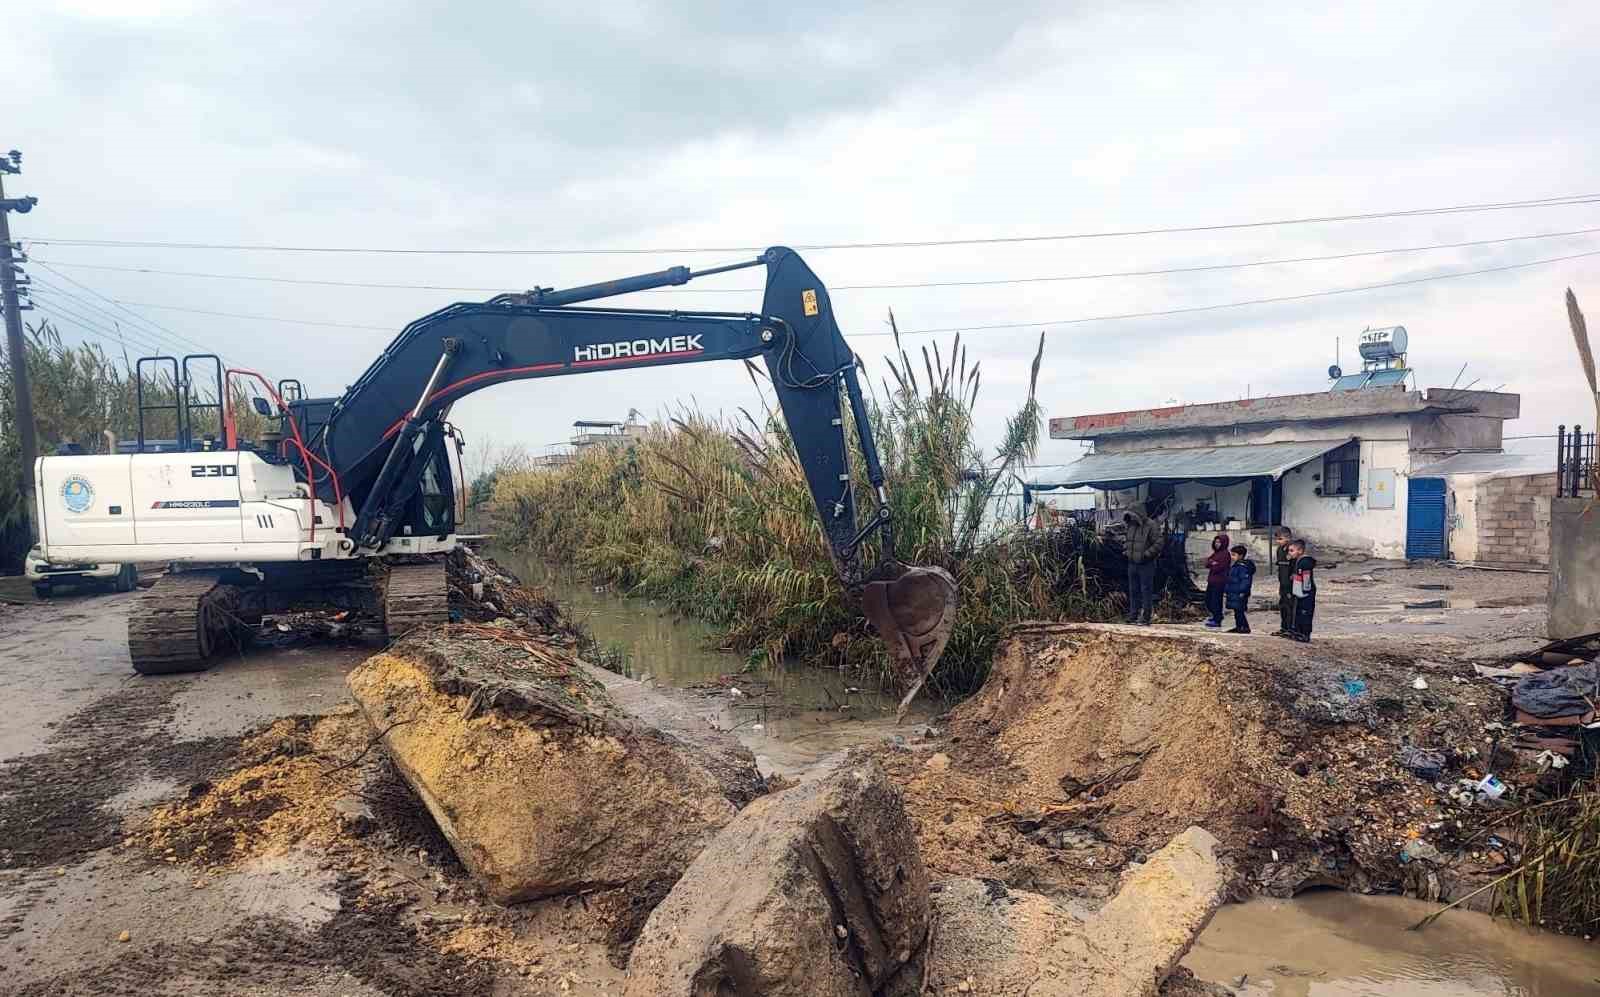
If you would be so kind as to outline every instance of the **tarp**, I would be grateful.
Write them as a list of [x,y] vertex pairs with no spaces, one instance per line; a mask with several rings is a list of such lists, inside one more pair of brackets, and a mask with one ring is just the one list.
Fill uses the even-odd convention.
[[1030,491],[1042,491],[1054,488],[1088,486],[1105,490],[1129,488],[1148,481],[1193,482],[1224,486],[1259,477],[1279,478],[1285,473],[1350,442],[1352,437],[1339,439],[1196,448],[1173,448],[1091,454],[1066,467],[1047,482],[1031,483]]

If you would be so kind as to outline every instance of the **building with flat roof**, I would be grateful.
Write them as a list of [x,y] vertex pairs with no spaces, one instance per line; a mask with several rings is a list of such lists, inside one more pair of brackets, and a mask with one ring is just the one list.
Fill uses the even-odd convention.
[[[1535,489],[1504,484],[1505,478],[1554,473],[1554,461],[1526,461],[1503,453],[1503,424],[1521,413],[1519,394],[1439,388],[1408,390],[1402,381],[1372,384],[1370,378],[1322,392],[1059,417],[1049,420],[1050,437],[1088,442],[1093,451],[1047,481],[1030,483],[1031,492],[1088,486],[1098,490],[1097,506],[1110,512],[1142,501],[1152,510],[1163,508],[1204,547],[1217,528],[1240,534],[1264,557],[1273,526],[1284,525],[1316,544],[1383,557],[1479,559],[1485,548],[1507,557],[1518,529],[1538,533]],[[1479,487],[1513,494],[1525,522],[1502,527],[1509,515],[1487,520],[1477,514]],[[1527,563],[1539,560],[1530,543]]]

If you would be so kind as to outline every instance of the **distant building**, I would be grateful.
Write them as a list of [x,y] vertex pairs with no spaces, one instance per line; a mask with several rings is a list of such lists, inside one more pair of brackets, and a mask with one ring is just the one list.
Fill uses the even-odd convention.
[[634,418],[631,412],[627,422],[612,421],[578,420],[573,423],[574,435],[569,442],[579,453],[586,447],[598,445],[618,445],[643,437],[649,428],[644,423]]
[[1554,492],[1554,454],[1547,460],[1503,453],[1503,425],[1520,414],[1519,394],[1448,389],[1406,390],[1403,369],[1375,378],[1334,373],[1335,391],[1051,418],[1050,437],[1088,442],[1092,452],[1047,480],[1030,483],[1030,493],[1051,488],[1095,488],[1103,515],[1139,502],[1165,507],[1190,531],[1192,550],[1203,551],[1214,529],[1227,529],[1255,548],[1257,558],[1268,556],[1271,528],[1283,523],[1315,544],[1390,558],[1445,558],[1496,563],[1548,563],[1549,498]]

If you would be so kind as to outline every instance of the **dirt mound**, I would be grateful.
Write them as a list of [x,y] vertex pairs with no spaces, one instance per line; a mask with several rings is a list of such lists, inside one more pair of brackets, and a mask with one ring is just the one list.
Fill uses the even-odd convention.
[[751,754],[734,740],[706,729],[680,731],[669,710],[626,709],[587,665],[512,628],[459,624],[413,634],[386,653],[374,656],[349,676],[349,686],[392,760],[428,808],[462,861],[494,899],[503,903],[602,889],[628,889],[642,902],[638,924],[693,858],[703,843],[764,789]]
[[152,810],[145,824],[124,843],[142,848],[160,859],[212,867],[234,865],[255,857],[282,853],[299,844],[327,848],[350,837],[355,815],[339,811],[336,801],[352,789],[353,775],[343,775],[341,760],[355,757],[368,743],[366,724],[353,705],[319,718],[301,717],[281,719],[240,743],[234,769],[215,781],[192,784],[183,800]]
[[1444,759],[1444,780],[1489,770],[1481,735],[1503,711],[1503,699],[1482,685],[1436,675],[1426,690],[1413,687],[1414,667],[1263,638],[1235,640],[1190,633],[1085,624],[1021,626],[1001,647],[984,690],[948,715],[944,759],[890,748],[883,761],[905,790],[930,867],[949,875],[986,876],[1046,893],[1064,892],[1090,898],[1107,896],[1117,867],[1166,843],[1190,823],[1206,827],[1249,874],[1245,888],[1285,894],[1313,885],[1397,888],[1415,878],[1399,857],[1406,842],[1424,837],[1444,851],[1469,835],[1449,797],[1399,764],[1403,746],[1430,749]]

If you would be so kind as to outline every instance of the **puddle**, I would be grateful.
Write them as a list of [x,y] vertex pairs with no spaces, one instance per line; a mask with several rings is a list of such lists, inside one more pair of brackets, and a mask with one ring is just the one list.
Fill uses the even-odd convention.
[[778,669],[763,668],[744,673],[745,655],[717,650],[716,630],[702,621],[677,616],[651,600],[625,597],[594,586],[524,553],[491,548],[484,551],[531,586],[540,587],[573,617],[585,623],[603,648],[617,647],[626,653],[629,676],[658,686],[680,688],[703,687],[729,675],[731,688],[706,691],[707,716],[717,727],[734,732],[755,754],[763,772],[798,773],[833,752],[899,735],[908,736],[936,710],[932,704],[917,702],[900,727],[894,721],[897,698],[868,684],[856,673],[799,665]]
[[1395,897],[1371,897],[1335,891],[1314,891],[1289,901],[1261,900],[1222,907],[1183,962],[1199,977],[1234,988],[1238,997],[1547,997],[1600,993],[1600,947],[1574,938],[1545,934],[1468,911],[1450,911],[1421,933],[1406,930],[1438,905]]

